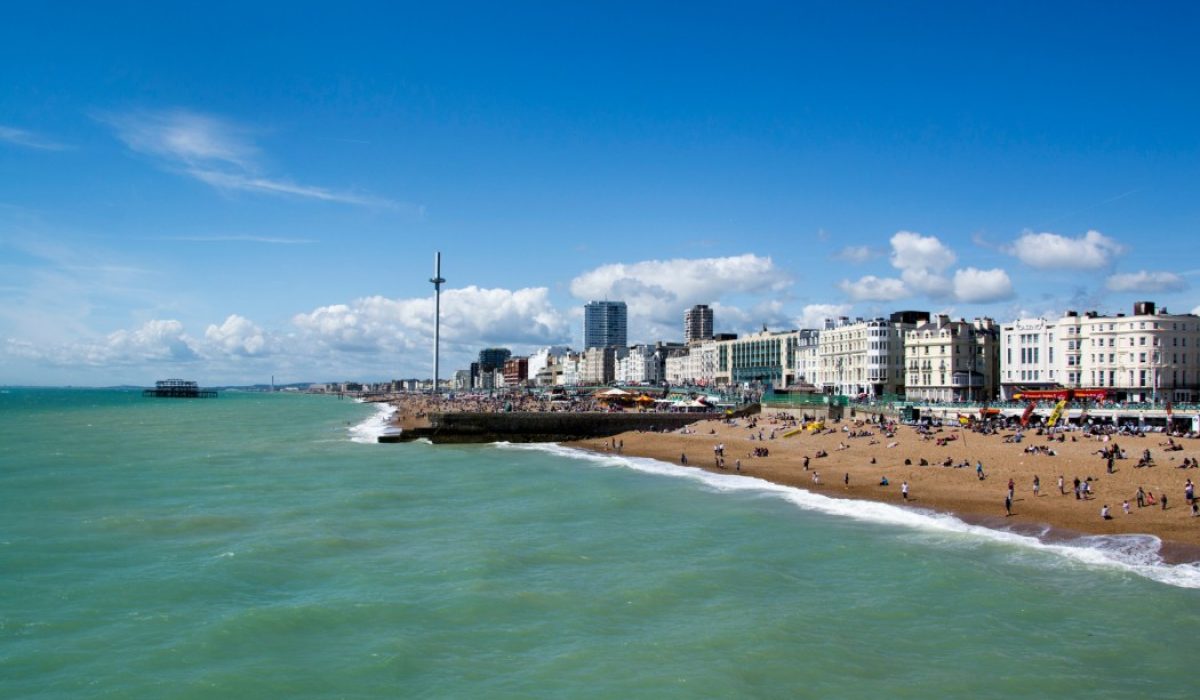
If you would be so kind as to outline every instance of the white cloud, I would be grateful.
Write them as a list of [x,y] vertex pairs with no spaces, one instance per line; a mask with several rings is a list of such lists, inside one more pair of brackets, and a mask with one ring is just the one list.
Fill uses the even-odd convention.
[[842,280],[840,287],[852,301],[892,301],[919,294],[938,300],[950,300],[972,303],[984,303],[1011,298],[1013,294],[1012,284],[1006,272],[1001,269],[981,270],[974,267],[959,268],[951,277],[947,272],[957,260],[956,254],[935,236],[927,236],[909,231],[899,231],[891,237],[891,265],[900,272],[899,279],[867,275],[856,281]]
[[212,347],[230,355],[257,356],[271,352],[271,341],[261,328],[249,320],[237,314],[232,314],[219,326],[210,324],[205,333],[205,339]]
[[391,201],[351,193],[335,191],[320,187],[300,185],[282,180],[276,180],[240,173],[229,173],[198,168],[190,168],[183,171],[193,177],[218,189],[233,190],[282,195],[290,195],[330,202],[383,207],[394,205]]
[[891,260],[894,267],[901,270],[926,270],[939,273],[952,265],[956,260],[956,255],[935,236],[922,236],[921,234],[907,231],[898,231],[890,240],[892,248]]
[[1187,288],[1187,283],[1181,276],[1171,272],[1162,271],[1154,272],[1143,270],[1135,273],[1121,273],[1110,276],[1106,282],[1107,289],[1116,292],[1144,292],[1148,293],[1180,291]]
[[1117,256],[1124,252],[1124,248],[1114,240],[1097,231],[1091,230],[1079,238],[1071,238],[1053,233],[1035,233],[1028,231],[1024,233],[1012,244],[1011,251],[1016,257],[1026,264],[1036,268],[1096,269],[1105,267]]
[[956,261],[956,255],[935,236],[923,236],[918,233],[900,230],[890,240],[892,250],[891,261],[894,268],[901,270],[901,278],[908,288],[935,297],[946,296],[952,292],[952,283],[943,275],[944,271]]
[[741,318],[751,319],[764,312],[772,318],[761,319],[766,322],[782,317],[761,307],[745,315],[727,300],[784,290],[792,284],[790,276],[776,266],[770,257],[745,254],[731,257],[658,260],[603,265],[574,278],[570,285],[571,294],[581,300],[619,299],[627,302],[630,316],[630,341],[676,337],[682,333],[682,314],[685,309],[695,304],[706,303],[714,307],[714,322],[718,328],[730,329],[730,318],[739,323]]
[[852,308],[851,304],[809,304],[804,306],[800,315],[796,322],[799,328],[823,328],[825,319],[833,319],[848,315]]
[[980,270],[973,267],[956,270],[954,276],[953,287],[955,299],[961,302],[972,303],[987,303],[1009,299],[1013,297],[1014,291],[1010,278],[1003,269]]
[[6,351],[14,356],[55,365],[115,366],[195,361],[201,357],[195,340],[184,333],[182,324],[176,320],[152,320],[133,330],[121,329],[98,339],[56,344],[36,345],[27,341],[12,339],[6,340]]
[[885,301],[897,299],[909,296],[909,292],[903,281],[893,278],[882,278],[872,275],[867,275],[854,282],[844,280],[838,285],[853,301]]
[[[475,348],[480,344],[524,345],[561,343],[568,338],[567,325],[561,314],[549,304],[547,288],[532,288],[516,290],[470,288],[445,290],[442,295],[441,335],[445,343],[468,345]],[[433,298],[396,299],[374,296],[355,300],[351,303],[326,306],[293,317],[293,323],[307,339],[331,350],[355,352],[394,352],[430,347],[433,335]]]
[[259,163],[260,151],[251,138],[251,129],[213,116],[178,109],[158,112],[144,111],[113,115],[101,115],[99,119],[115,129],[117,135],[131,150],[158,158],[173,172],[182,173],[218,189],[297,197],[348,204],[389,207],[397,205],[389,200],[297,183],[261,174]]
[[161,240],[200,243],[215,243],[238,242],[284,245],[300,245],[316,243],[317,239],[266,236],[250,235],[213,235],[211,236],[163,236],[153,240]]
[[8,126],[0,125],[0,141],[31,149],[57,151],[67,149],[65,145],[52,141],[29,131]]
[[209,163],[235,167],[242,170],[254,170],[259,151],[252,141],[249,130],[226,120],[185,110],[177,109],[157,112],[145,111],[103,116],[101,120],[116,129],[118,136],[131,150],[187,164]]
[[1198,305],[1198,306],[1192,309],[1191,313],[1195,315],[1200,315],[1200,305]]
[[858,264],[864,263],[879,255],[880,253],[868,246],[863,245],[861,246],[847,246],[837,252],[832,256],[836,259]]

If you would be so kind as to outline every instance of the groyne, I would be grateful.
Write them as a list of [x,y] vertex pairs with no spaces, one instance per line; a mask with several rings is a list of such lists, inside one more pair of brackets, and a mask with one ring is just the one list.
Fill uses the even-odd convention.
[[399,434],[389,434],[378,437],[380,442],[407,442],[424,438],[436,444],[508,442],[561,442],[612,436],[631,431],[654,431],[675,430],[698,421],[723,418],[723,415],[710,413],[558,412],[511,412],[495,413],[473,412],[430,413],[429,426],[405,430]]

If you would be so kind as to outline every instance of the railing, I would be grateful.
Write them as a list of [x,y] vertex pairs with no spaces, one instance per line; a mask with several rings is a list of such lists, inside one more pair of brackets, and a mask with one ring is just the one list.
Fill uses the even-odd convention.
[[790,407],[844,406],[848,406],[850,402],[848,397],[843,395],[831,395],[816,393],[783,394],[772,392],[767,392],[761,397],[761,402],[764,406],[785,408]]

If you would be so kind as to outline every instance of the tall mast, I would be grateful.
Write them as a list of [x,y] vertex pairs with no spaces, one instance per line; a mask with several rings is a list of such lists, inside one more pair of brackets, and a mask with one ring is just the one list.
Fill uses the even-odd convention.
[[433,355],[433,378],[432,393],[437,393],[439,387],[440,359],[440,296],[441,286],[446,280],[441,277],[441,256],[440,251],[435,253],[435,260],[434,277],[429,280],[434,285],[435,293],[435,320]]

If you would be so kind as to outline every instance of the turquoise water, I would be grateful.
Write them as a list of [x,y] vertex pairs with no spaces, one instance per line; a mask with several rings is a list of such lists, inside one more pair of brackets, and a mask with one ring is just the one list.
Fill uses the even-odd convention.
[[877,504],[831,503],[799,492],[647,462],[505,446],[378,445],[355,442],[349,429],[374,415],[373,407],[322,397],[230,393],[209,401],[152,400],[121,391],[11,390],[0,394],[0,697],[488,697],[1189,697],[1200,615],[1196,570],[1105,553],[1112,543],[1062,549]]

